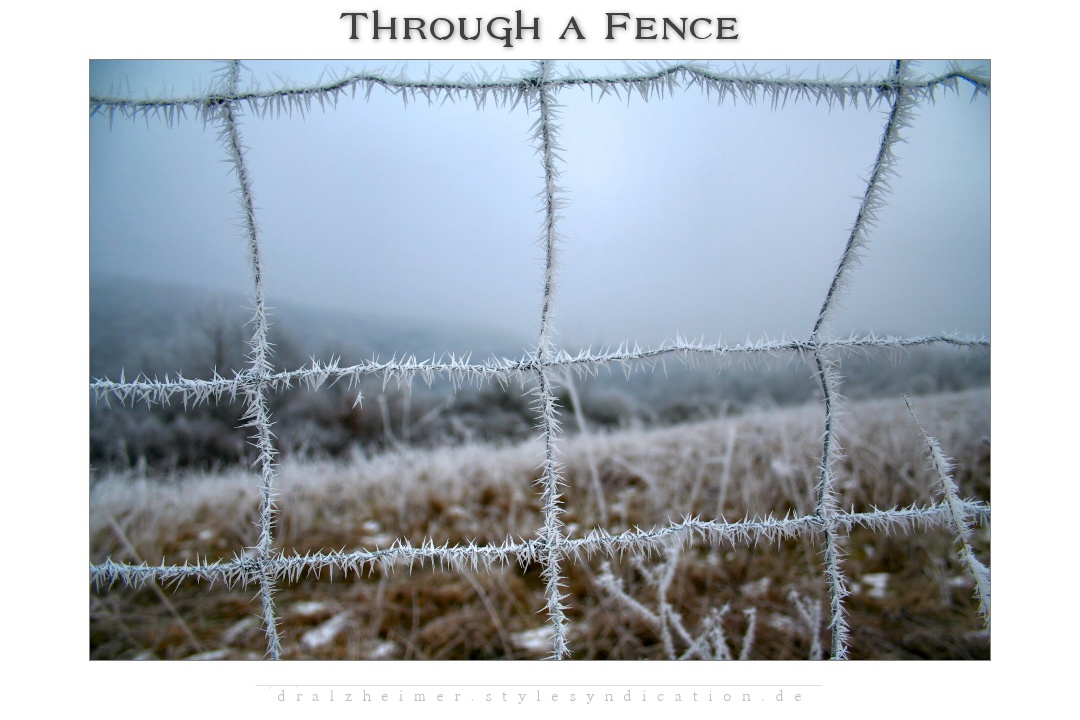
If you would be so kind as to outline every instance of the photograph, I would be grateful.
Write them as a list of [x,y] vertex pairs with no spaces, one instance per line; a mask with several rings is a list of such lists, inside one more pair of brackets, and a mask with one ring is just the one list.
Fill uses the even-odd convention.
[[[331,661],[736,660],[990,661],[991,60],[987,59],[811,60],[531,60],[527,44],[506,60],[297,60],[89,59],[89,660]],[[686,18],[664,18],[644,30],[679,37],[692,31]],[[428,21],[424,33],[482,31]]]

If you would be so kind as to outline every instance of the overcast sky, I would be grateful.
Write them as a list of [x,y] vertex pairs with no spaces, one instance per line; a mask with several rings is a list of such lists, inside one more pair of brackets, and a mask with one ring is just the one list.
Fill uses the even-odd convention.
[[[565,238],[558,275],[556,322],[563,345],[656,344],[676,334],[729,341],[808,335],[848,236],[879,144],[887,107],[851,109],[800,102],[779,110],[707,98],[694,88],[660,100],[591,99],[587,90],[560,90],[563,187],[567,203],[560,229]],[[349,309],[364,313],[490,327],[534,343],[539,326],[543,256],[539,244],[542,170],[529,136],[534,113],[490,105],[409,103],[376,89],[368,101],[345,99],[333,110],[261,119],[248,112],[241,119],[262,236],[268,301]],[[960,96],[938,93],[936,104],[920,108],[898,151],[900,176],[832,326],[833,332],[990,334],[990,99],[962,87]],[[250,279],[230,170],[214,130],[191,118],[176,125],[91,118],[90,275],[123,275],[239,292],[248,291]],[[187,94],[207,87],[218,65],[207,62],[92,62],[90,92],[137,97]],[[401,68],[400,63],[250,62],[241,83],[315,82],[323,68]],[[889,62],[755,63],[757,69],[838,77],[848,70],[884,76]],[[452,77],[480,66],[515,77],[531,70],[531,63],[434,63]],[[556,76],[572,66],[591,72],[623,72],[618,62],[556,63]],[[427,73],[427,61],[407,65],[411,77]],[[926,62],[917,72],[938,73],[945,64]],[[989,74],[987,63],[964,64]]]

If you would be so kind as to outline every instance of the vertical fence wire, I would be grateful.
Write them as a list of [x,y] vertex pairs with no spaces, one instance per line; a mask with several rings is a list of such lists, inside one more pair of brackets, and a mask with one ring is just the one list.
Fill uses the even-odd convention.
[[245,149],[237,122],[240,111],[237,94],[241,64],[233,60],[228,64],[226,78],[227,98],[221,102],[218,116],[222,126],[219,138],[229,154],[238,183],[237,195],[241,211],[242,227],[247,239],[248,253],[252,268],[254,288],[253,334],[250,342],[250,381],[246,388],[247,406],[243,416],[246,426],[253,428],[255,434],[249,439],[259,452],[256,462],[260,473],[260,533],[256,548],[255,561],[268,655],[279,660],[282,650],[274,603],[275,579],[272,551],[275,510],[274,502],[275,460],[277,452],[274,445],[269,408],[266,397],[272,371],[268,338],[268,319],[265,300],[263,267],[250,176],[245,158]]
[[549,84],[551,76],[551,61],[537,62],[536,88],[532,102],[539,115],[532,131],[544,172],[544,188],[540,194],[543,225],[540,243],[544,252],[543,296],[537,358],[538,399],[537,403],[544,443],[544,457],[540,479],[544,525],[538,534],[541,541],[540,557],[548,615],[553,628],[551,659],[561,659],[567,656],[564,580],[560,566],[561,546],[564,539],[560,488],[564,485],[557,441],[559,427],[558,412],[553,384],[554,373],[548,366],[554,358],[553,319],[558,244],[561,240],[557,228],[562,202],[558,180],[557,110]]
[[818,338],[838,295],[867,240],[869,230],[876,221],[878,212],[884,204],[889,175],[894,174],[895,156],[892,148],[901,140],[900,131],[909,124],[911,110],[909,100],[902,87],[906,68],[904,61],[896,61],[892,73],[894,96],[877,155],[854,223],[844,250],[821,307],[810,338],[817,375],[823,393],[824,425],[818,483],[816,489],[816,513],[824,525],[824,551],[831,612],[830,628],[832,633],[831,658],[846,659],[849,628],[844,617],[844,598],[849,594],[841,567],[842,551],[836,518],[839,510],[835,493],[834,467],[843,454],[836,440],[839,409],[842,400],[837,362],[818,345]]

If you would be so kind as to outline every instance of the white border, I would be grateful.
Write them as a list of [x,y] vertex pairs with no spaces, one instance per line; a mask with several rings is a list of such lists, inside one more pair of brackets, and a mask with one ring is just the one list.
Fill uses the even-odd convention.
[[[1067,9],[1051,18],[971,3],[919,0],[900,3],[715,0],[678,3],[678,15],[738,16],[740,40],[714,46],[615,41],[557,42],[553,28],[563,18],[600,16],[608,10],[663,17],[659,2],[407,2],[393,3],[226,0],[155,3],[140,1],[23,6],[7,16],[7,92],[8,193],[5,313],[16,338],[3,363],[8,377],[24,380],[7,403],[20,427],[10,445],[16,470],[7,477],[9,520],[5,525],[6,547],[19,557],[35,554],[35,565],[6,575],[7,647],[20,669],[8,680],[8,703],[129,716],[185,717],[265,710],[252,693],[258,684],[316,682],[429,682],[490,683],[688,682],[822,684],[822,700],[795,713],[816,716],[851,710],[887,717],[1024,708],[1053,703],[1071,706],[1064,664],[1052,660],[1071,649],[1068,588],[1054,592],[1069,575],[1052,559],[1070,560],[1071,548],[1044,532],[1025,550],[1014,523],[1052,517],[1053,509],[1020,505],[1036,482],[1066,510],[1071,490],[1058,477],[1074,465],[1053,455],[1070,446],[1072,425],[1054,423],[1059,407],[1075,403],[1071,374],[1032,378],[1013,359],[1021,323],[1029,340],[1067,333],[1064,315],[1076,302],[1055,287],[1068,288],[1069,262],[1044,267],[1075,232],[1054,215],[1072,199],[1063,175],[1072,131],[1068,83],[1055,84],[1054,73],[1069,72],[1041,50],[1072,45],[1057,33],[1076,27]],[[533,58],[788,58],[939,57],[993,59],[994,331],[999,484],[994,493],[998,514],[994,660],[988,663],[753,663],[749,664],[511,663],[182,664],[91,663],[87,659],[87,624],[82,589],[86,535],[86,420],[71,423],[66,403],[82,404],[86,389],[83,372],[87,332],[87,60],[100,57],[215,58]],[[431,43],[350,43],[338,13],[374,9],[421,16],[523,12],[542,17],[544,38],[507,51]],[[1025,414],[1011,397],[1023,381]],[[768,717],[781,712],[764,708],[754,715]],[[55,534],[61,526],[72,528],[71,537]]]

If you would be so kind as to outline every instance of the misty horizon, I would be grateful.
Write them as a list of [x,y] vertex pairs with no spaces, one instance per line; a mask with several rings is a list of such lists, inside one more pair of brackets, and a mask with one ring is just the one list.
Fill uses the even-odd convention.
[[[882,132],[886,107],[831,108],[800,99],[782,109],[709,98],[693,88],[643,102],[640,96],[597,99],[573,88],[559,91],[562,186],[566,203],[559,229],[563,238],[555,298],[556,341],[565,347],[659,344],[676,336],[728,342],[808,336],[850,232]],[[488,327],[534,344],[539,327],[543,254],[539,244],[542,171],[528,132],[534,118],[525,108],[408,102],[376,89],[369,99],[342,97],[336,108],[262,118],[246,111],[240,117],[263,246],[267,301],[428,322]],[[962,85],[960,94],[938,94],[934,105],[921,106],[898,151],[898,178],[830,328],[835,336],[868,331],[906,335],[951,332],[990,335],[989,97],[975,98]],[[213,131],[191,116],[176,122],[91,118],[91,278],[115,275],[250,295],[250,274],[243,237],[236,227],[235,181]],[[91,92],[137,97],[189,95],[213,81],[214,62],[91,62]],[[251,63],[243,78],[264,88],[317,81],[323,63]],[[865,76],[884,77],[889,63],[809,63],[803,75],[839,78],[848,65]],[[489,72],[519,78],[531,64],[435,64],[435,75]],[[621,73],[615,64],[558,62],[554,72]],[[923,63],[917,73],[937,74],[945,64]],[[406,72],[422,78],[429,63],[413,63]]]

